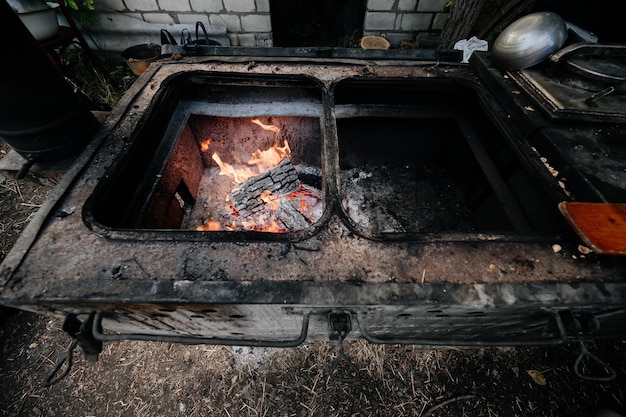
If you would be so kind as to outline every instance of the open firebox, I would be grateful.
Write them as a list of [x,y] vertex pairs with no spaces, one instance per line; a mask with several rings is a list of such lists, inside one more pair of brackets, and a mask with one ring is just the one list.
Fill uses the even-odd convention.
[[570,340],[624,336],[626,266],[623,258],[580,251],[581,242],[560,213],[558,203],[593,194],[592,184],[579,181],[570,184],[555,170],[576,170],[559,159],[546,159],[539,144],[532,141],[544,129],[572,129],[531,114],[527,101],[514,110],[489,91],[470,65],[405,59],[394,60],[269,57],[211,56],[156,62],[135,84],[110,115],[98,136],[69,172],[2,264],[0,302],[23,309],[71,317],[69,328],[94,341],[129,339],[263,346],[295,346],[309,339],[363,338],[374,343],[474,345],[556,344]]

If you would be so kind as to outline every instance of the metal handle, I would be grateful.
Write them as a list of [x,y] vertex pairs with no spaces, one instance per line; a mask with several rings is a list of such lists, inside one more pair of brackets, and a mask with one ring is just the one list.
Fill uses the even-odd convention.
[[185,46],[191,44],[191,36],[188,29],[184,28],[183,28],[181,32],[181,45]]
[[592,56],[603,57],[607,56],[616,57],[622,57],[626,56],[626,45],[609,44],[587,43],[576,43],[567,46],[556,52],[549,57],[550,64],[553,66],[561,63],[574,56]]
[[[580,352],[574,364],[574,371],[579,378],[590,381],[603,382],[608,382],[613,380],[618,376],[615,370],[597,356],[590,352],[582,340],[579,340]],[[583,369],[583,361],[585,358],[589,358],[589,360],[599,366],[605,371],[606,375],[593,375],[586,373]]]
[[284,341],[268,340],[228,339],[206,337],[202,337],[171,335],[156,335],[136,333],[127,333],[107,334],[103,333],[101,324],[103,316],[103,312],[96,312],[93,324],[93,335],[96,340],[105,341],[136,340],[188,344],[209,344],[239,346],[266,347],[275,347],[280,348],[295,347],[301,345],[306,339],[308,333],[308,329],[310,312],[304,312],[302,325],[300,334],[297,339]]
[[208,34],[205,27],[203,23],[197,20],[196,25],[196,45],[200,45],[200,43],[198,29],[201,28],[203,32],[204,36],[205,43],[204,44],[208,46],[209,45],[209,41]]
[[177,44],[173,36],[170,32],[165,29],[161,29],[161,44],[164,45],[166,44],[177,45]]

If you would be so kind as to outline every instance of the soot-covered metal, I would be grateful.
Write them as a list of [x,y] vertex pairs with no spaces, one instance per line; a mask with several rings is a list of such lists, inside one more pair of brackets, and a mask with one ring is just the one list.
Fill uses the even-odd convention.
[[[485,344],[559,343],[577,335],[575,323],[591,317],[602,324],[589,337],[613,336],[626,312],[623,259],[578,253],[579,241],[558,211],[557,204],[587,191],[583,183],[573,188],[554,176],[539,148],[528,141],[526,120],[519,121],[488,91],[469,65],[399,60],[338,59],[217,56],[154,63],[114,109],[100,133],[2,264],[2,303],[40,312],[95,317],[94,331],[100,339],[134,338],[199,343],[223,343],[290,346],[312,338],[328,338],[328,314],[345,314],[356,322],[349,337],[361,337],[377,343]],[[266,155],[278,158],[268,164]]]

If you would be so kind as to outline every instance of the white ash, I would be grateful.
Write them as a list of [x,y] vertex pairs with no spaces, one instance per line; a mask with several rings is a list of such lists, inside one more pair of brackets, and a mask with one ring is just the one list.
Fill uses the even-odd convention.
[[342,171],[341,176],[341,201],[343,210],[355,223],[375,234],[379,233],[434,232],[446,230],[470,230],[469,210],[462,203],[458,195],[457,187],[441,168],[422,166],[410,166],[362,166]]

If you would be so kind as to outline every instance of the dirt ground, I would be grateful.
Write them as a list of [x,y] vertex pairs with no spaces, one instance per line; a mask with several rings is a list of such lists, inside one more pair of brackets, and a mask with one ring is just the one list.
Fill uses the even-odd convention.
[[[374,345],[359,341],[346,342],[346,353],[359,370],[359,380],[352,383],[337,382],[329,376],[338,349],[325,342],[314,342],[292,349],[273,349],[196,345],[192,346],[150,342],[107,342],[97,363],[86,361],[79,348],[75,351],[73,365],[64,379],[48,388],[44,383],[58,362],[65,356],[71,341],[61,329],[61,319],[16,310],[2,310],[0,317],[0,416],[228,416],[438,416],[497,417],[566,416],[595,417],[602,408],[626,415],[626,340],[599,341],[589,345],[589,350],[608,363],[617,372],[617,378],[609,382],[587,381],[576,375],[572,367],[580,351],[577,343],[551,347],[483,348],[438,348],[392,345]],[[4,257],[25,225],[49,192],[49,188],[29,182],[6,179],[0,185],[0,260]],[[586,357],[581,369],[591,371],[591,363]],[[0,141],[0,158],[9,148]]]

